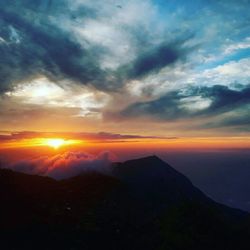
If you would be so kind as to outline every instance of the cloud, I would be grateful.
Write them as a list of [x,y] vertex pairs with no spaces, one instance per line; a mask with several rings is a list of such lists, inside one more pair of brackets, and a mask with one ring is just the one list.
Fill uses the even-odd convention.
[[14,132],[10,132],[0,131],[0,141],[22,140],[23,139],[44,138],[54,138],[75,139],[81,140],[96,141],[105,142],[109,141],[113,142],[114,141],[118,141],[130,139],[173,139],[173,137],[168,137],[148,136],[144,136],[132,134],[123,134],[104,132],[95,133],[77,132],[40,132],[28,131]]
[[[22,6],[20,11],[14,8],[10,11],[8,10],[9,4],[6,6],[1,5],[1,26],[7,27],[3,38],[7,42],[0,46],[2,66],[0,71],[1,81],[1,91],[7,90],[8,85],[26,80],[31,79],[39,75],[44,75],[52,79],[59,80],[65,77],[86,84],[100,78],[103,73],[96,64],[98,58],[92,56],[91,50],[86,50],[79,45],[67,32],[62,30],[45,19],[38,10],[37,17],[31,23],[31,18],[34,18],[34,11],[26,8]],[[13,31],[16,38],[13,38]],[[21,10],[22,15],[19,14]]]
[[[101,118],[100,109],[104,107],[108,102],[110,100],[110,96],[104,92],[95,90],[86,86],[81,87],[75,84],[70,83],[70,88],[68,82],[62,81],[60,83],[61,87],[56,83],[52,82],[48,79],[44,77],[40,77],[33,80],[14,86],[12,90],[5,93],[5,96],[10,106],[10,102],[19,102],[19,104],[28,105],[36,105],[45,108],[74,108],[79,109],[78,114],[72,114],[72,116],[86,117]],[[1,104],[5,100],[0,100]]]
[[[183,49],[184,44],[188,39],[179,34],[172,38],[165,36],[167,31],[163,28],[163,22],[159,21],[157,15],[158,11],[155,5],[150,1],[129,1],[120,8],[111,3],[99,1],[94,4],[87,1],[82,3],[63,0],[59,2],[35,0],[36,1],[12,2],[1,0],[0,5],[1,9],[0,30],[0,38],[1,65],[0,74],[1,86],[0,91],[4,92],[16,85],[43,76],[55,82],[59,82],[65,79],[80,84],[93,86],[98,89],[107,91],[119,88],[128,80],[143,77],[152,72],[156,72],[184,57],[189,48]],[[138,15],[138,11],[144,14]],[[109,18],[114,15],[114,19]]]
[[61,130],[62,130],[67,120],[67,125],[72,124],[78,119],[77,115],[81,112],[81,108],[69,107],[60,107],[50,106],[50,107],[38,105],[30,104],[24,104],[16,100],[11,100],[7,97],[3,97],[2,102],[0,96],[0,107],[1,105],[0,114],[0,121],[2,130],[39,130],[48,128],[48,124],[54,124],[55,122],[60,125]]
[[244,58],[236,61],[235,60],[231,60],[228,62],[220,65],[216,65],[216,66],[212,68],[206,69],[203,71],[196,74],[191,75],[187,80],[189,82],[195,84],[199,83],[199,85],[208,86],[206,85],[211,86],[219,84],[222,85],[229,86],[234,84],[235,83],[239,83],[244,85],[248,85],[250,83],[249,78],[250,80],[250,59],[248,58]]
[[161,44],[145,51],[140,55],[132,62],[127,66],[123,66],[120,68],[120,72],[125,71],[126,77],[128,79],[139,79],[145,77],[150,74],[157,73],[162,69],[167,66],[171,66],[179,60],[183,60],[187,52],[193,50],[190,48],[182,48],[184,42],[188,40],[188,37],[181,42],[180,40],[172,44]]
[[221,113],[233,110],[234,109],[243,106],[247,104],[250,104],[250,86],[247,86],[240,90],[236,90],[232,89],[226,86],[216,85],[212,87],[207,87],[201,88],[201,93],[203,97],[211,98],[212,102],[212,103],[209,108],[204,112],[209,113],[216,113],[220,112]]
[[218,116],[214,119],[201,125],[197,126],[198,129],[212,129],[217,128],[215,129],[220,129],[220,128],[224,130],[226,129],[230,131],[234,130],[235,131],[242,132],[246,132],[250,131],[250,126],[249,128],[250,122],[250,105],[246,106],[248,107],[243,108],[239,108],[230,112],[225,113],[223,116]]
[[231,44],[225,47],[224,54],[226,55],[234,53],[238,51],[239,50],[249,49],[250,47],[250,37],[246,37],[243,41],[236,43]]
[[159,98],[151,101],[135,103],[129,106],[120,113],[121,117],[127,117],[152,116],[164,121],[165,120],[170,120],[183,119],[191,117],[195,118],[198,117],[204,117],[218,114],[222,114],[245,106],[250,104],[250,85],[239,90],[231,89],[229,87],[220,85],[215,85],[211,87],[196,87],[170,92]]
[[7,166],[7,168],[20,172],[37,175],[48,176],[54,178],[58,180],[64,179],[72,177],[88,172],[99,172],[105,174],[111,174],[111,163],[116,160],[116,157],[112,154],[108,152],[104,152],[99,154],[95,156],[87,153],[81,152],[65,152],[67,153],[60,154],[53,156],[45,156],[37,158],[24,160],[15,163],[11,165]]

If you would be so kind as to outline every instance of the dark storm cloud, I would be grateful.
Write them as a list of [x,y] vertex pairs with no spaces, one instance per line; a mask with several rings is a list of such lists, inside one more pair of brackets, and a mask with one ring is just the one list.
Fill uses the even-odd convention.
[[153,116],[157,117],[161,119],[172,120],[176,119],[184,114],[184,110],[178,106],[179,101],[180,97],[176,91],[167,94],[164,96],[158,99],[146,102],[137,102],[131,105],[121,112],[121,115],[127,117],[131,116],[134,117],[146,115]]
[[197,91],[200,92],[200,93],[202,97],[211,99],[212,103],[206,112],[209,113],[226,112],[234,109],[246,104],[250,103],[250,86],[245,87],[241,90],[233,90],[226,86],[216,85],[212,87],[207,87],[199,88],[201,89]]
[[172,67],[174,70],[175,63],[180,62],[184,62],[189,54],[190,54],[200,45],[185,45],[195,37],[193,33],[187,35],[185,32],[181,35],[177,35],[172,37],[169,41],[163,41],[158,44],[152,44],[153,38],[144,31],[139,29],[135,29],[131,31],[136,39],[137,52],[137,57],[133,61],[126,65],[122,65],[115,73],[121,81],[131,80],[138,79],[142,79],[152,74],[160,73],[160,70],[166,67]]
[[[240,108],[247,108],[247,105],[250,104],[250,87],[248,86],[240,90],[231,89],[226,86],[216,85],[211,87],[193,87],[188,89],[188,91],[175,91],[168,93],[162,97],[151,101],[145,102],[138,102],[131,105],[121,112],[120,115],[124,117],[151,116],[155,117],[162,120],[175,120],[180,118],[197,117],[208,117],[236,110]],[[193,99],[194,104],[192,108],[186,106],[187,104],[186,100],[190,97],[189,102],[192,102],[192,98],[196,98],[197,97],[201,98],[200,101],[205,100],[210,100],[211,104],[207,107],[202,109],[196,109],[195,104],[195,99]],[[238,122],[244,123],[244,119],[240,118]],[[234,123],[237,123],[237,119],[234,119]]]
[[143,77],[153,72],[157,72],[161,69],[165,67],[171,65],[181,58],[183,53],[180,48],[178,48],[170,44],[163,44],[159,46],[148,50],[148,51],[143,52],[133,63],[128,66],[123,67],[119,70],[125,70],[126,77],[131,78],[129,79],[134,79]]
[[81,45],[77,40],[75,34],[69,29],[63,29],[59,22],[71,20],[77,24],[79,19],[84,23],[84,20],[90,18],[95,19],[97,14],[95,10],[81,5],[74,9],[70,8],[70,2],[65,0],[57,1],[48,0],[44,1],[39,0],[13,1],[0,0],[0,51],[1,55],[0,62],[0,92],[4,92],[8,90],[17,83],[37,77],[39,75],[44,75],[54,81],[58,81],[64,79],[68,79],[78,83],[92,85],[101,90],[115,90],[128,80],[141,78],[153,72],[157,72],[163,67],[171,65],[184,57],[183,43],[189,38],[176,39],[175,44],[164,41],[160,44],[154,45],[150,42],[151,37],[144,30],[136,28],[132,29],[124,27],[124,31],[129,32],[135,41],[137,47],[137,54],[135,59],[128,65],[121,66],[116,70],[103,69],[101,63],[102,56],[108,54],[109,50],[101,44],[92,44],[81,38]]

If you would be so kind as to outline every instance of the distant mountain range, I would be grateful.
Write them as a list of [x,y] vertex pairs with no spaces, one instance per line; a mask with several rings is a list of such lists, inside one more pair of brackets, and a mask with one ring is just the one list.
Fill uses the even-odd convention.
[[36,249],[49,250],[63,249],[72,250],[106,249],[113,250],[183,250],[238,250],[249,249],[250,237],[250,217],[248,213],[219,204],[207,197],[184,176],[156,156],[151,156],[143,158],[127,161],[123,163],[114,163],[112,175],[104,175],[96,172],[88,173],[68,179],[59,181],[46,177],[23,174],[4,169],[0,169],[0,247],[4,250]]

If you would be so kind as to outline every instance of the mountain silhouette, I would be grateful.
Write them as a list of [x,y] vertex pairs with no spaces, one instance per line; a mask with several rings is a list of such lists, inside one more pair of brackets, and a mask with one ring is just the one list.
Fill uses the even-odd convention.
[[46,177],[24,174],[5,169],[0,169],[0,198],[1,202],[0,225],[0,237],[2,249],[77,249],[128,249],[165,250],[200,249],[210,250],[223,249],[249,249],[250,224],[248,213],[219,204],[210,199],[198,189],[183,175],[156,156],[151,156],[143,158],[127,161],[123,163],[114,163],[112,167],[113,173],[109,176],[94,172],[59,181]]
[[202,193],[196,188],[192,184],[185,176],[178,172],[176,170],[156,156],[151,156],[143,158],[134,160],[130,160],[123,163],[117,163],[113,171],[115,176],[122,181],[128,184],[133,190],[133,192],[138,192],[139,195],[148,199],[149,197],[157,199],[159,197],[166,206],[184,199],[192,200],[193,199],[206,199]]

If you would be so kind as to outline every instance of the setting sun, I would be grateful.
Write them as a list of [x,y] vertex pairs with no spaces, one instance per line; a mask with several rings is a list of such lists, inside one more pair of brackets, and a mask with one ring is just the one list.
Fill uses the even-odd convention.
[[46,138],[41,140],[41,144],[40,145],[48,146],[53,148],[56,149],[57,149],[63,146],[75,144],[80,143],[80,140],[69,140],[61,138]]
[[58,149],[60,147],[65,144],[67,144],[65,140],[63,139],[48,139],[47,141],[47,145],[54,148],[54,149]]

